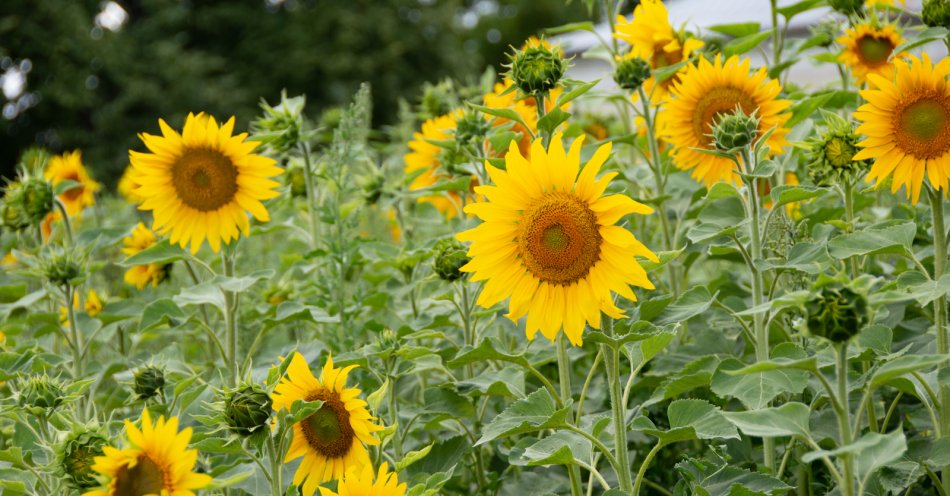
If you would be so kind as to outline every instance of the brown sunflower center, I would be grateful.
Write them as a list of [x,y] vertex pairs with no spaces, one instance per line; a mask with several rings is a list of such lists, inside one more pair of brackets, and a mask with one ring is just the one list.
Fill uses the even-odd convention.
[[713,126],[720,116],[734,112],[737,106],[748,115],[759,108],[750,95],[738,88],[727,86],[713,88],[700,98],[696,105],[692,118],[693,131],[696,138],[704,147],[709,148],[713,145],[711,135]]
[[349,413],[337,392],[325,389],[307,396],[307,401],[315,401],[319,400],[324,402],[319,410],[301,422],[301,426],[308,443],[313,449],[327,458],[342,458],[347,454],[352,446],[355,435],[350,423]]
[[161,494],[164,487],[164,474],[161,467],[144,454],[139,456],[136,466],[130,468],[126,467],[121,469],[116,476],[114,496],[141,496]]
[[944,95],[926,94],[898,108],[894,115],[895,138],[900,148],[905,152],[919,159],[933,159],[941,156],[950,149],[950,97]]
[[[652,58],[651,59],[651,68],[658,69],[679,63],[683,58],[682,50],[669,51],[665,51],[664,47],[669,42],[666,41],[655,44]],[[680,79],[678,74],[661,81],[660,85],[665,88],[670,87]]]
[[75,187],[65,191],[60,195],[66,202],[75,202],[82,194],[85,188],[81,184],[81,179],[76,171],[69,171],[62,176],[61,180],[75,181],[80,184]]
[[561,285],[568,285],[586,277],[592,267],[599,259],[602,239],[599,233],[596,215],[585,202],[571,193],[561,192],[549,192],[534,202],[523,214],[523,223],[519,239],[519,249],[523,264],[533,275],[545,282]]
[[202,212],[213,211],[231,202],[234,198],[238,189],[237,179],[238,175],[237,169],[230,159],[218,151],[214,150],[196,148],[187,150],[176,160],[171,169],[172,181],[173,186],[180,200],[186,205]]
[[887,63],[888,58],[895,47],[888,38],[883,38],[870,35],[865,35],[858,39],[856,44],[858,53],[864,63],[874,66],[878,66]]

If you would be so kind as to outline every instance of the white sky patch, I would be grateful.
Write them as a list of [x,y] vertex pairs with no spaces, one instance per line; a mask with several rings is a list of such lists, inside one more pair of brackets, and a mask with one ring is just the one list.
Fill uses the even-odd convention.
[[117,3],[113,1],[109,1],[103,4],[102,10],[95,18],[95,24],[99,27],[115,32],[121,29],[128,19],[128,13]]
[[27,72],[22,70],[19,65],[11,65],[7,70],[0,75],[0,84],[4,97],[8,100],[16,100],[25,91],[27,83]]

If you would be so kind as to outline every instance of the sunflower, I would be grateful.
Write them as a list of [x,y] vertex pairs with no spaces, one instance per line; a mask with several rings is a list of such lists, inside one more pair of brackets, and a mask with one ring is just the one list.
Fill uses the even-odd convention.
[[286,375],[276,387],[273,396],[273,408],[278,411],[283,408],[289,410],[295,401],[323,401],[322,407],[312,415],[293,426],[293,439],[284,463],[303,457],[293,479],[294,484],[302,487],[304,496],[313,496],[319,483],[343,477],[346,472],[360,469],[371,464],[365,444],[377,446],[380,442],[373,433],[382,429],[368,411],[366,402],[359,398],[361,392],[359,388],[345,388],[347,375],[357,366],[353,365],[340,369],[334,368],[332,358],[328,358],[319,380],[314,377],[304,357],[295,351]]
[[682,169],[693,169],[692,176],[710,186],[719,181],[740,182],[732,160],[703,153],[694,148],[712,149],[711,134],[713,125],[721,114],[733,112],[738,105],[747,116],[754,113],[759,120],[759,136],[774,128],[767,142],[772,155],[780,153],[783,147],[789,145],[785,138],[788,132],[784,126],[791,114],[781,113],[790,106],[792,102],[776,99],[782,89],[778,82],[768,78],[765,67],[751,74],[749,58],[741,62],[737,56],[732,56],[724,63],[718,54],[713,63],[701,58],[698,64],[690,66],[673,88],[674,97],[659,115],[659,128],[663,139],[674,148],[672,152],[676,166]]
[[[104,306],[103,303],[98,294],[94,289],[90,289],[87,293],[83,307],[84,310],[89,317],[96,317],[102,310]],[[60,307],[59,310],[61,326],[69,327],[68,313],[68,309],[64,307]],[[77,310],[80,308],[80,302],[79,293],[75,292],[73,295],[73,308]]]
[[138,204],[142,202],[143,198],[134,191],[140,186],[137,178],[135,169],[131,165],[126,167],[117,185],[117,190],[124,199],[130,203],[134,204]]
[[484,220],[478,227],[458,234],[456,239],[472,242],[467,254],[473,259],[459,270],[473,273],[472,281],[487,280],[477,302],[487,308],[510,297],[508,318],[515,322],[527,314],[527,337],[532,340],[538,331],[553,341],[561,329],[574,345],[581,345],[585,322],[595,328],[600,328],[601,311],[614,318],[624,318],[623,311],[613,304],[612,291],[630,300],[637,300],[629,285],[653,289],[645,271],[634,258],[637,254],[654,261],[658,258],[627,230],[613,224],[629,213],[649,214],[654,210],[621,194],[602,196],[615,173],[609,173],[598,179],[594,178],[610,153],[611,143],[600,146],[578,176],[583,135],[576,139],[566,154],[559,132],[552,139],[547,152],[540,139],[532,141],[530,159],[524,158],[514,141],[505,157],[506,171],[485,164],[494,185],[476,188],[488,200],[471,204],[464,210]]
[[[895,48],[905,41],[893,25],[875,26],[869,23],[864,23],[847,30],[845,34],[835,40],[845,48],[839,57],[839,61],[850,67],[859,85],[865,83],[869,74],[876,74],[888,78],[892,76],[894,69],[894,64],[890,57]],[[908,55],[904,51],[893,56],[895,60]]]
[[144,199],[139,209],[153,211],[156,229],[162,234],[170,233],[170,242],[185,247],[190,243],[192,253],[196,253],[206,238],[214,253],[218,252],[222,241],[226,244],[239,237],[239,232],[249,235],[248,211],[259,221],[269,221],[269,214],[261,201],[279,196],[275,189],[280,183],[267,179],[283,172],[272,159],[251,153],[260,143],[246,140],[247,133],[233,135],[234,117],[219,127],[213,116],[188,114],[181,135],[159,119],[163,137],[141,133],[140,137],[151,153],[128,152],[139,186],[132,191]]
[[405,496],[407,484],[398,482],[397,474],[388,472],[388,463],[382,462],[374,482],[372,465],[365,465],[361,472],[354,471],[348,472],[338,484],[337,492],[320,487],[321,496]]
[[52,157],[49,162],[43,176],[55,186],[66,180],[77,182],[78,186],[65,191],[59,195],[59,199],[64,205],[67,212],[70,216],[75,216],[81,213],[84,208],[95,204],[95,193],[101,188],[100,184],[91,178],[81,159],[81,152],[77,150]]
[[[135,286],[140,290],[150,283],[154,288],[167,277],[171,264],[146,264],[133,266],[124,273],[124,281]],[[122,251],[126,256],[130,257],[154,245],[157,241],[157,237],[154,232],[143,224],[139,222],[130,235],[124,238]]]
[[[615,37],[624,41],[632,46],[627,58],[639,57],[649,62],[654,71],[689,59],[692,54],[705,45],[700,39],[686,37],[675,31],[669,21],[668,11],[660,0],[642,0],[634,10],[632,19],[628,21],[624,16],[617,16]],[[652,76],[644,84],[644,90],[655,104],[665,100],[673,84],[686,71],[685,66],[676,75],[665,80],[658,85]]]
[[191,437],[191,427],[178,432],[178,417],[170,417],[167,422],[162,415],[153,426],[148,410],[142,412],[141,429],[135,427],[129,420],[125,421],[128,447],[121,450],[110,446],[103,447],[103,456],[95,457],[92,469],[103,476],[107,483],[99,489],[86,492],[83,496],[195,496],[194,490],[207,486],[213,480],[210,476],[192,472],[198,455],[196,450],[186,448]]
[[[414,139],[409,142],[410,153],[404,155],[405,171],[407,175],[417,174],[409,185],[409,190],[419,190],[429,188],[448,176],[442,169],[440,158],[443,152],[443,148],[429,141],[447,141],[453,139],[457,120],[463,113],[460,109],[449,113],[423,122],[420,132],[414,133]],[[444,194],[436,193],[419,197],[417,201],[421,203],[430,203],[445,216],[450,219],[456,216],[462,200],[456,191],[449,191]]]
[[873,74],[869,76],[870,88],[860,92],[866,102],[853,114],[860,123],[857,132],[867,137],[857,145],[863,149],[854,156],[854,160],[875,159],[866,180],[879,184],[893,175],[892,193],[905,185],[914,205],[918,202],[925,173],[932,187],[945,191],[950,177],[950,88],[946,79],[950,71],[950,58],[944,58],[934,66],[925,52],[921,60],[913,56],[895,63],[895,78],[889,79]]

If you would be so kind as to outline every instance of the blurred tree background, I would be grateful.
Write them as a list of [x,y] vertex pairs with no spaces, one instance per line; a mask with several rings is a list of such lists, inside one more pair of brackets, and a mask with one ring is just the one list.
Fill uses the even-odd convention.
[[158,133],[157,119],[161,116],[178,128],[189,111],[205,111],[222,118],[236,115],[241,130],[257,115],[259,98],[277,102],[281,90],[308,96],[308,114],[315,119],[323,109],[346,101],[362,80],[372,83],[376,127],[395,121],[399,99],[418,100],[421,83],[451,77],[474,82],[488,65],[500,70],[509,44],[518,45],[539,29],[588,18],[582,2],[518,0],[162,0],[3,0],[0,4],[0,85],[4,94],[0,131],[0,175],[10,177],[20,150],[35,143],[56,151],[82,149],[85,161],[99,180],[112,187],[126,164],[128,148],[141,148],[136,132]]

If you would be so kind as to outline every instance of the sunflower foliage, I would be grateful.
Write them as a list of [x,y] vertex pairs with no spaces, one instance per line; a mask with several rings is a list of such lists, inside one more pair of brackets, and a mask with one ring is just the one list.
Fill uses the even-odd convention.
[[[949,252],[945,206],[950,185],[950,62],[935,45],[946,41],[946,30],[916,22],[921,14],[899,1],[763,3],[780,26],[766,26],[752,21],[708,27],[700,31],[671,18],[660,0],[643,0],[617,17],[581,19],[507,50],[520,69],[476,79],[434,81],[417,95],[402,94],[401,123],[382,130],[373,129],[370,86],[362,85],[347,106],[317,109],[305,95],[263,95],[260,115],[211,115],[196,110],[180,122],[151,115],[152,127],[140,129],[117,195],[102,189],[97,166],[79,151],[22,150],[20,175],[6,182],[0,199],[0,494],[86,496],[946,495],[950,491]],[[570,52],[562,34],[593,30],[597,21],[612,37],[594,36],[592,49]],[[795,69],[801,64],[818,64],[836,77],[826,82],[803,81]],[[592,58],[611,65],[598,78],[574,79]],[[925,2],[927,24],[939,24],[941,2]],[[798,29],[802,19],[816,19],[813,29]]]

